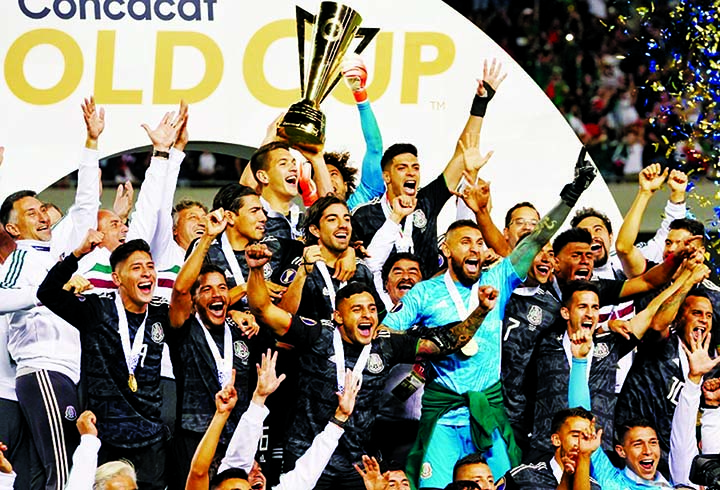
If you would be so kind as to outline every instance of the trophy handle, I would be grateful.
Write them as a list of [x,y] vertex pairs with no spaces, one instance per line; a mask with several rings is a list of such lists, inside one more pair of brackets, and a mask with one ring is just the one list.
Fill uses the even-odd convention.
[[305,58],[305,33],[306,23],[315,24],[315,15],[312,14],[299,6],[296,6],[296,23],[300,71],[300,84],[302,97],[305,97],[305,70],[304,66]]
[[[355,36],[357,38],[362,38],[361,42],[359,43],[354,52],[356,54],[360,54],[369,44],[379,32],[380,28],[359,28]],[[322,103],[325,99],[333,90],[342,77],[342,73],[336,77],[336,78],[330,85],[325,96],[318,103]],[[301,67],[303,64],[303,54],[301,54]],[[298,6],[297,9],[301,9]],[[303,93],[304,95],[304,88]]]

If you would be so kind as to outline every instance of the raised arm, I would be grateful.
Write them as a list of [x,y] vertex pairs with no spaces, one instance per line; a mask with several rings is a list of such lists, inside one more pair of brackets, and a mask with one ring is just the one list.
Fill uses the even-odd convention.
[[266,325],[277,335],[282,336],[289,330],[292,320],[292,314],[273,304],[264,279],[263,267],[270,259],[272,254],[264,244],[255,244],[247,247],[245,251],[247,264],[250,269],[247,285],[248,302],[251,311],[259,323]]
[[641,171],[639,175],[639,188],[631,207],[628,211],[618,232],[616,242],[616,252],[623,265],[623,269],[628,278],[635,277],[645,272],[646,260],[635,243],[645,211],[649,202],[656,191],[661,188],[667,177],[669,172],[667,168],[663,171],[659,163],[654,163]]
[[683,281],[673,295],[666,298],[664,302],[660,305],[651,321],[651,329],[664,332],[674,321],[681,306],[690,290],[697,284],[701,283],[709,274],[709,269],[700,261],[691,271],[690,275],[685,275]]
[[[469,117],[456,145],[455,151],[443,173],[448,190],[456,190],[466,170],[465,161],[463,157],[463,148],[477,147],[479,143],[479,137],[488,105],[507,75],[501,73],[502,65],[494,59],[489,67],[486,59],[483,66],[483,79],[479,81],[478,87],[474,98]],[[478,168],[468,169],[470,182],[474,182]]]
[[218,443],[224,427],[238,399],[235,387],[235,372],[233,368],[231,379],[228,383],[215,397],[216,411],[207,429],[194,454],[186,484],[186,490],[209,490],[209,469],[215,454]]
[[503,257],[510,255],[512,249],[502,233],[493,222],[490,214],[491,210],[491,203],[490,184],[482,179],[477,179],[474,185],[466,186],[461,193],[454,193],[460,197],[468,208],[475,213],[476,220],[484,239],[488,246],[494,250],[499,255]]
[[297,271],[292,283],[288,286],[287,290],[278,304],[279,307],[291,314],[295,314],[300,306],[302,297],[302,293],[306,279],[312,273],[314,266],[317,261],[322,260],[322,256],[318,245],[312,245],[304,249],[303,253],[302,262]]
[[419,329],[420,339],[417,349],[417,356],[424,358],[444,356],[459,350],[471,340],[489,312],[494,308],[499,292],[491,286],[481,286],[478,291],[479,305],[465,320],[457,324],[440,327]]
[[179,272],[174,284],[169,309],[169,315],[171,326],[175,328],[181,327],[190,316],[192,312],[192,303],[191,290],[199,275],[208,251],[212,243],[219,234],[223,232],[227,224],[224,214],[224,210],[220,208],[205,216],[204,220],[205,226],[204,233],[197,242],[195,247],[186,260]]
[[96,469],[97,471],[98,453],[101,445],[96,426],[96,418],[93,412],[89,411],[85,411],[79,416],[76,424],[81,437],[80,444],[76,449],[72,456],[73,464],[64,490],[90,490],[94,488]]
[[584,191],[590,186],[596,175],[594,167],[590,161],[585,159],[587,150],[583,147],[580,152],[575,168],[575,175],[572,182],[564,186],[560,194],[561,201],[542,218],[529,235],[519,242],[513,251],[508,256],[518,276],[524,278],[529,270],[536,255],[558,230]]

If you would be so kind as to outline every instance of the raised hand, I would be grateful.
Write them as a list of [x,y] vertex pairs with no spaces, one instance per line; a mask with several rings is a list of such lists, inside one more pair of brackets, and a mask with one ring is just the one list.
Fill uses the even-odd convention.
[[491,286],[480,286],[478,290],[479,306],[483,308],[485,311],[489,311],[493,309],[496,303],[499,294],[497,290]]
[[601,429],[596,430],[594,419],[589,428],[581,433],[578,442],[578,453],[589,456],[600,447],[602,439],[603,430]]
[[587,151],[584,145],[581,150],[577,161],[576,161],[574,177],[573,181],[565,186],[561,192],[560,197],[569,207],[574,207],[582,194],[590,185],[596,176],[596,172],[594,167],[590,160],[586,159]]
[[134,197],[134,190],[130,181],[128,181],[123,184],[120,184],[117,189],[113,205],[113,211],[120,217],[123,222],[127,222],[129,216],[132,209]]
[[261,363],[256,365],[258,378],[256,387],[253,396],[253,401],[260,405],[264,404],[267,397],[271,394],[276,391],[279,386],[286,377],[284,373],[277,376],[276,371],[276,367],[278,352],[272,352],[269,348],[266,354],[262,354]]
[[[710,276],[710,269],[703,263],[701,263],[696,265],[692,270],[691,268],[691,274],[689,279],[692,283],[697,285],[701,283]],[[695,255],[699,254],[702,258],[702,254],[698,251]]]
[[349,281],[355,274],[357,267],[356,253],[354,247],[348,247],[338,258],[336,262],[333,278],[337,279],[342,282]]
[[81,414],[76,423],[76,425],[81,436],[87,434],[92,435],[97,437],[98,433],[96,425],[97,421],[94,413],[88,410],[86,410]]
[[452,194],[462,199],[473,212],[478,213],[482,210],[489,212],[491,208],[491,204],[490,183],[478,178],[476,183],[465,187],[461,193],[451,191]]
[[703,384],[702,389],[706,405],[713,407],[717,407],[720,406],[720,378],[712,378],[707,380]]
[[629,322],[625,320],[613,319],[608,321],[608,326],[611,331],[623,336],[625,339],[630,340],[633,331]]
[[575,473],[577,462],[575,458],[569,453],[566,453],[561,456],[561,460],[563,468],[564,473],[572,475]]
[[303,254],[303,266],[307,275],[311,273],[316,262],[323,259],[319,245],[314,245],[305,247]]
[[478,81],[477,95],[481,97],[486,97],[491,98],[498,89],[507,76],[507,73],[502,74],[502,64],[495,59],[493,59],[491,64],[488,68],[488,62],[486,59],[483,64],[483,78]]
[[152,129],[146,124],[142,124],[141,126],[149,136],[155,150],[167,152],[172,147],[176,140],[187,116],[187,104],[183,101],[181,103],[179,112],[176,117],[175,112],[169,112],[165,114],[156,128]]
[[236,372],[233,368],[230,381],[216,394],[215,399],[216,409],[218,413],[230,416],[229,415],[237,402],[238,398],[235,386],[235,380]]
[[215,238],[224,231],[227,225],[227,219],[225,215],[225,212],[221,207],[204,216],[204,221],[205,227],[204,234],[213,240]]
[[[178,130],[178,134],[173,147],[179,151],[184,151],[186,146],[189,141],[188,122],[189,118],[188,109],[187,105],[185,105],[185,113],[180,126]],[[182,111],[182,106],[184,100],[181,104],[181,113]]]
[[587,357],[593,345],[593,341],[592,332],[588,329],[582,328],[570,336],[571,346],[571,351],[573,358],[583,359]]
[[263,267],[269,261],[272,256],[272,252],[263,244],[253,244],[245,248],[246,262],[251,270],[252,269]]
[[343,422],[348,420],[353,411],[357,395],[361,386],[362,378],[360,377],[355,377],[350,369],[347,369],[345,374],[344,385],[344,389],[340,392],[336,393],[339,401],[334,417]]
[[653,163],[641,171],[638,177],[639,181],[639,186],[641,190],[654,193],[656,191],[661,187],[667,178],[669,172],[668,168],[662,169],[661,165],[657,163]]
[[63,287],[64,290],[74,293],[77,295],[81,294],[86,291],[95,288],[87,279],[80,275],[74,275]]
[[362,469],[359,464],[355,463],[353,465],[362,478],[364,482],[366,490],[384,490],[389,489],[389,472],[387,472],[383,475],[380,470],[380,465],[374,457],[363,455],[362,458]]
[[463,156],[465,171],[469,176],[474,178],[469,180],[472,182],[479,171],[479,170],[485,166],[494,153],[492,150],[484,155],[482,155],[479,149],[479,134],[471,133],[463,134],[463,139],[458,140],[457,144]]
[[367,98],[366,85],[368,73],[365,65],[363,61],[358,55],[346,57],[341,64],[341,71],[345,82],[352,92],[357,103],[364,102]]
[[708,351],[711,343],[711,336],[709,331],[705,331],[699,338],[692,336],[690,340],[690,347],[686,346],[684,342],[681,342],[681,346],[687,355],[689,366],[689,371],[688,378],[692,381],[697,384],[704,375],[708,373],[720,363],[720,355],[713,360],[710,356]]
[[101,243],[104,237],[103,233],[90,229],[88,232],[83,242],[73,253],[78,259],[91,252]]
[[406,217],[413,213],[417,204],[417,200],[416,197],[412,196],[399,195],[394,198],[391,204],[392,211],[390,217],[392,221],[398,224]]
[[674,203],[681,203],[685,201],[688,182],[689,180],[687,174],[679,170],[674,169],[670,172],[669,177],[667,182],[671,192],[670,200]]
[[4,443],[0,442],[0,473],[9,474],[13,472],[13,468],[11,463],[5,456],[5,452],[7,452],[8,448]]
[[260,328],[252,313],[246,311],[230,310],[228,313],[233,321],[235,322],[238,328],[243,334],[249,338],[251,338],[259,333]]
[[91,148],[97,148],[97,142],[105,127],[105,113],[104,108],[96,108],[94,97],[90,95],[90,99],[86,98],[81,105],[86,126],[87,137],[86,142],[86,147]]

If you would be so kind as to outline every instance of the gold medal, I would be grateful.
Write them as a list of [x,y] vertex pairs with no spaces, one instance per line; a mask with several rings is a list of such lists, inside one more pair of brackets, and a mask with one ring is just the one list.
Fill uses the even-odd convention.
[[461,351],[465,356],[470,357],[474,356],[479,351],[479,347],[477,343],[473,337],[470,341],[461,348]]
[[134,375],[135,374],[130,374],[129,377],[128,381],[128,385],[130,389],[133,393],[137,392],[138,388],[137,380],[136,379]]

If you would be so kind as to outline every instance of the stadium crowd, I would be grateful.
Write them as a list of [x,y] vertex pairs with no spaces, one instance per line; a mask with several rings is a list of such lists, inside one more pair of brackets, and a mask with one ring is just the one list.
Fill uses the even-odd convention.
[[[135,201],[131,185],[120,185],[113,209],[99,209],[98,149],[105,126],[105,114],[90,97],[81,105],[88,135],[81,153],[75,204],[64,214],[25,189],[12,194],[0,205],[0,221],[15,246],[0,268],[0,379],[0,488],[45,489],[388,489],[411,488],[484,489],[614,489],[700,487],[690,482],[690,465],[697,453],[720,451],[720,381],[712,327],[720,289],[708,279],[703,224],[686,217],[686,174],[654,162],[639,172],[637,196],[618,231],[599,208],[574,208],[597,174],[582,148],[575,163],[575,177],[562,188],[555,206],[543,217],[530,202],[517,202],[499,225],[490,218],[490,188],[481,175],[489,156],[478,151],[483,119],[505,77],[501,64],[487,61],[454,152],[443,172],[421,187],[418,154],[412,143],[385,144],[365,91],[367,71],[358,59],[345,61],[343,75],[354,94],[366,147],[358,180],[347,155],[283,140],[274,121],[237,183],[221,186],[211,204],[177,199],[176,186],[189,136],[187,104],[145,129],[154,152]],[[635,243],[648,201],[665,186],[670,190],[661,227],[648,243]],[[438,230],[438,215],[447,201],[457,203],[458,220]],[[572,228],[556,233],[567,216]]]

